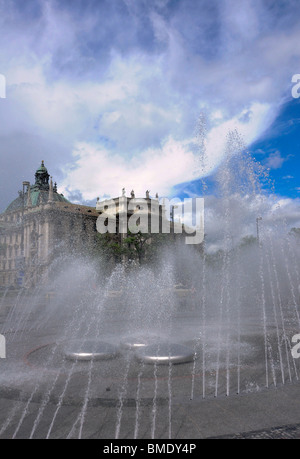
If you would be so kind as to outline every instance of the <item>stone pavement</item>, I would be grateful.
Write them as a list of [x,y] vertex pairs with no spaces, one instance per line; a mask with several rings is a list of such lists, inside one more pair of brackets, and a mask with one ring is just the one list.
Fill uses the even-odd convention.
[[[155,418],[155,425],[153,421],[154,409],[154,404],[142,404],[139,408],[139,420],[137,424],[136,411],[136,403],[125,403],[120,413],[120,406],[109,399],[104,403],[95,406],[88,404],[86,412],[82,411],[82,404],[72,405],[63,404],[57,413],[58,404],[50,401],[46,403],[41,400],[35,400],[31,393],[22,401],[17,392],[1,392],[0,405],[0,438],[47,438],[50,426],[56,413],[55,422],[49,438],[91,438],[112,439],[116,438],[116,427],[121,412],[121,419],[118,437],[124,439],[142,438],[147,439],[187,439],[223,438],[300,438],[300,426],[299,419],[300,405],[299,401],[300,383],[286,385],[276,389],[268,389],[254,393],[193,400],[172,400],[170,421],[170,405],[168,400],[157,400]],[[35,423],[42,412],[37,428],[33,431]]]
[[300,439],[300,424],[296,425],[290,425],[279,427],[269,429],[265,429],[257,431],[240,433],[239,434],[217,437],[219,439]]

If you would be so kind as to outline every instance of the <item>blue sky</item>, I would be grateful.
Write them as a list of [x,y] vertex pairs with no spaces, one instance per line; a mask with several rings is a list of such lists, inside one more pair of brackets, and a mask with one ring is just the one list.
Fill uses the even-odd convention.
[[[263,165],[268,175],[268,181],[263,187],[266,193],[272,193],[282,197],[297,199],[300,197],[300,138],[299,134],[300,124],[300,99],[289,98],[282,106],[276,118],[258,139],[245,147],[256,161]],[[215,188],[215,173],[212,173],[209,177],[205,177],[202,181],[200,178],[190,182],[178,184],[173,188],[173,194],[185,197],[198,193],[202,188],[204,181],[206,188],[213,192]]]
[[[6,77],[6,99],[0,99],[0,211],[15,197],[23,180],[33,181],[35,170],[43,159],[61,192],[73,201],[94,203],[97,197],[117,196],[124,186],[129,194],[132,189],[143,197],[146,189],[161,196],[199,194],[201,177],[210,183],[224,162],[227,133],[235,129],[239,132],[247,148],[257,160],[270,169],[270,176],[274,181],[273,192],[293,216],[299,207],[299,99],[291,98],[292,75],[300,73],[300,2],[296,0],[277,1],[273,0],[143,0],[79,0],[65,1],[39,0],[0,0],[0,73]],[[206,155],[205,168],[199,159],[198,119],[203,113],[207,120]]]
[[300,104],[299,99],[293,99],[288,101],[282,108],[278,116],[274,122],[261,138],[251,145],[250,149],[254,157],[265,165],[269,170],[269,176],[273,179],[275,192],[281,195],[295,198],[300,197],[300,139],[299,135],[300,121]]

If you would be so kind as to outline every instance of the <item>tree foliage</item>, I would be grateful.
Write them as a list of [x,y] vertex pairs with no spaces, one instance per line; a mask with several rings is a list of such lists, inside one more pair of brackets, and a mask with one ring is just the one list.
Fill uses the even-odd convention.
[[108,233],[97,235],[97,249],[108,259],[112,259],[116,262],[122,261],[122,259],[138,261],[140,264],[146,261],[148,262],[154,261],[159,254],[161,247],[167,245],[168,235],[162,234],[141,233],[140,231],[134,234],[130,232],[122,240],[121,235]]
[[300,228],[293,227],[290,232],[289,234],[297,238],[300,238]]

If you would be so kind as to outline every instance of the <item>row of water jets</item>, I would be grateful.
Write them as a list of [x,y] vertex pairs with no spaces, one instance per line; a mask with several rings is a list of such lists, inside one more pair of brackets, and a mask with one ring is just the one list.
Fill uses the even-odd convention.
[[[254,355],[252,380],[262,387],[276,386],[299,379],[297,364],[291,353],[291,336],[299,331],[300,325],[299,319],[297,283],[298,279],[297,264],[294,265],[294,272],[290,270],[290,260],[296,255],[291,245],[282,241],[282,258],[286,264],[285,279],[280,278],[275,259],[273,242],[269,245],[267,250],[261,247],[256,248],[258,256],[258,274],[261,290],[259,300],[252,295],[252,311],[245,308],[243,303],[250,292],[239,289],[237,298],[233,293],[232,280],[239,282],[239,276],[243,275],[237,265],[235,274],[229,270],[233,260],[226,256],[223,267],[224,279],[220,286],[218,306],[211,310],[211,293],[209,288],[203,288],[196,301],[197,307],[192,313],[196,325],[192,341],[194,357],[190,364],[186,364],[190,375],[184,395],[192,400],[198,400],[200,390],[202,398],[213,396],[237,394],[248,388],[241,385],[245,382],[242,376],[243,370],[249,377],[249,371],[243,367],[243,359],[252,354],[251,344],[245,344],[245,337],[254,319],[254,337],[261,348]],[[82,301],[78,306],[73,318],[59,335],[42,367],[42,374],[32,376],[34,384],[29,396],[26,388],[21,395],[22,402],[16,403],[7,417],[6,422],[0,427],[0,436],[4,434],[9,425],[19,416],[12,437],[16,437],[42,385],[41,381],[53,364],[61,342],[69,341],[80,336],[83,341],[92,336],[102,336],[105,328],[105,305],[107,297],[104,293],[99,301],[96,316],[91,315],[91,310],[86,307],[88,301],[95,302],[94,294]],[[19,297],[3,325],[1,333],[8,337],[7,344],[8,348],[35,330],[43,331],[44,324],[51,325],[51,315],[49,311],[40,318],[34,308],[39,304],[39,291],[36,296],[29,295],[30,302],[25,301],[25,297]],[[33,438],[61,375],[66,374],[65,382],[57,399],[57,404],[45,438],[50,438],[54,424],[61,409],[73,376],[80,362],[75,361],[70,365],[63,360],[42,399],[30,435]],[[147,327],[169,342],[176,341],[171,331],[176,332],[178,327],[186,325],[184,315],[177,314],[172,307],[168,307],[164,293],[161,304],[166,306],[163,318],[156,316],[158,320],[150,325],[142,321],[142,329]],[[128,387],[131,383],[130,368],[137,365],[132,352],[126,352],[125,363],[119,382],[115,437],[119,439]],[[68,434],[70,438],[76,434],[81,438],[88,410],[94,367],[100,363],[92,359],[85,366],[86,375],[85,390],[80,411]],[[153,363],[153,380],[151,437],[155,439],[159,391],[158,362]],[[140,417],[142,380],[146,364],[142,362],[138,367],[136,378],[136,419],[134,429],[134,438],[138,438]],[[170,361],[167,370],[169,437],[172,438],[172,377],[177,368]],[[204,280],[212,275],[204,256],[202,260],[202,275]],[[124,275],[118,267],[110,277],[107,284],[108,293],[116,277]],[[141,322],[139,311],[135,311],[135,322],[133,329]],[[10,366],[1,376],[1,380],[9,379]],[[168,292],[168,300],[176,303],[176,299]],[[256,370],[263,364],[265,369],[262,373]],[[30,321],[28,315],[30,306],[32,308]],[[170,278],[170,266],[166,269]],[[190,304],[187,300],[185,307],[189,308]],[[157,315],[155,308],[150,313]],[[215,380],[213,391],[212,374]],[[287,285],[282,288],[283,280]],[[6,302],[3,295],[2,305]],[[234,373],[236,380],[231,380]],[[27,313],[21,309],[27,308]],[[290,295],[286,297],[286,290]]]

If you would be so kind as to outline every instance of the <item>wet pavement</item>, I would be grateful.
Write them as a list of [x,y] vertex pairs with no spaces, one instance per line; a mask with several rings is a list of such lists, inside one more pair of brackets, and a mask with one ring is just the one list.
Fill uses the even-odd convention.
[[[119,355],[110,360],[96,361],[70,361],[64,357],[65,342],[56,327],[38,328],[31,316],[23,321],[18,328],[6,329],[7,347],[7,359],[0,359],[0,438],[42,438],[157,439],[178,439],[233,438],[237,439],[256,438],[300,438],[300,388],[298,363],[289,359],[285,362],[284,375],[280,373],[278,359],[274,358],[273,365],[266,370],[264,358],[264,342],[259,330],[249,327],[244,331],[243,344],[247,351],[242,353],[242,360],[237,360],[233,343],[230,348],[231,354],[220,352],[218,370],[215,364],[218,349],[208,345],[204,367],[201,343],[188,339],[196,318],[190,314],[182,314],[174,335],[176,342],[197,350],[197,359],[175,365],[150,365],[138,360],[133,350],[120,347]],[[122,321],[113,320],[110,324],[110,330],[100,338],[116,343],[116,335],[122,343]],[[181,333],[184,328],[189,332]]]

